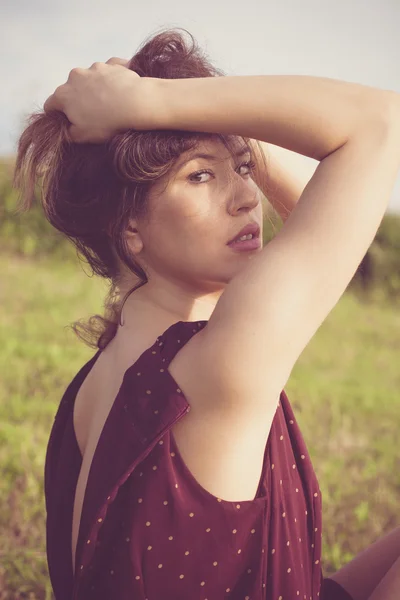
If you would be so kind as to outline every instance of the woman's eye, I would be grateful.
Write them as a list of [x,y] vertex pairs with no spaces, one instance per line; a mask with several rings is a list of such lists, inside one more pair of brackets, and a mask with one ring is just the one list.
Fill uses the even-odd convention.
[[205,182],[204,180],[194,179],[200,177],[203,175],[210,175],[212,174],[208,171],[202,170],[204,171],[199,171],[190,175],[189,178],[189,180],[195,183],[203,183]]
[[[195,183],[204,183],[208,180],[204,180],[194,179],[200,177],[203,175],[212,175],[212,172],[208,170],[204,169],[203,170],[195,172],[189,176],[189,180]],[[239,171],[242,167],[247,167],[247,172],[244,173],[244,175],[250,175],[252,171],[255,166],[255,164],[252,160],[247,162],[243,163],[238,167]]]

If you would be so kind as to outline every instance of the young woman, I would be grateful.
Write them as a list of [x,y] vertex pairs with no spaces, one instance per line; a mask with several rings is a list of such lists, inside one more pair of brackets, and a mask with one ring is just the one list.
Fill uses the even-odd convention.
[[[97,274],[111,281],[104,319],[98,316],[74,330],[98,351],[69,384],[59,407],[49,441],[45,472],[48,569],[57,600],[189,600],[303,600],[393,600],[399,575],[399,529],[379,541],[329,579],[322,577],[321,491],[284,387],[299,356],[344,292],[375,235],[387,207],[400,165],[400,98],[393,92],[330,79],[304,76],[225,76],[208,62],[194,42],[190,48],[179,31],[166,31],[147,41],[130,62],[114,58],[86,69],[76,69],[44,104],[44,112],[33,115],[20,140],[14,184],[23,188],[21,210],[28,209],[36,181],[42,179],[44,211],[52,224],[70,238]],[[296,204],[290,182],[282,181],[278,164],[264,162],[258,140],[283,147],[321,161]],[[284,218],[283,228],[263,249],[262,245],[263,192]]]

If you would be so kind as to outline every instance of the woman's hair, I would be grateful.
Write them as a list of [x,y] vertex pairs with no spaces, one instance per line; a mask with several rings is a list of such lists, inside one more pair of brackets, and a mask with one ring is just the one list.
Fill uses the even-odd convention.
[[[148,282],[147,274],[135,260],[128,246],[125,233],[131,218],[148,218],[148,197],[153,185],[163,176],[168,176],[182,153],[195,148],[199,142],[214,139],[221,141],[233,157],[233,143],[239,139],[250,146],[256,166],[252,174],[261,189],[265,188],[265,182],[259,183],[266,174],[265,156],[258,141],[253,144],[249,138],[210,133],[164,130],[138,131],[130,130],[116,135],[106,142],[99,144],[79,144],[71,142],[68,132],[70,123],[63,112],[56,111],[47,114],[42,111],[30,114],[27,119],[28,125],[19,138],[13,185],[20,190],[17,212],[28,211],[34,198],[36,184],[41,183],[41,201],[46,219],[75,245],[79,259],[83,258],[92,268],[93,272],[109,281],[109,289],[104,302],[104,316],[94,315],[87,322],[77,321],[70,326],[79,338],[90,347],[103,350],[116,334],[122,302],[119,291],[124,280],[120,263],[139,278],[139,283],[125,295]],[[128,66],[140,76],[170,79],[224,76],[223,72],[212,65],[189,32],[191,44],[187,43],[181,31],[170,28],[144,41]]]

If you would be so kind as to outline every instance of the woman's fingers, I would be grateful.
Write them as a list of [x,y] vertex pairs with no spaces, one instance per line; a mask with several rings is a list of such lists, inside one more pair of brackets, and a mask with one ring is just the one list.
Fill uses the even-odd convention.
[[[63,111],[64,110],[63,93],[65,90],[65,83],[57,88],[54,93],[49,96],[45,102],[43,107],[45,112],[49,112],[54,110]],[[119,65],[129,68],[130,60],[118,57],[112,57],[104,64],[114,65],[112,64]],[[68,82],[70,82],[71,74],[78,70],[73,68],[69,75]],[[81,71],[84,69],[79,69],[79,71]],[[92,66],[96,65],[95,62]]]
[[64,107],[63,98],[64,84],[56,88],[55,92],[48,97],[44,104],[43,108],[45,112],[55,111],[53,110],[63,111]]

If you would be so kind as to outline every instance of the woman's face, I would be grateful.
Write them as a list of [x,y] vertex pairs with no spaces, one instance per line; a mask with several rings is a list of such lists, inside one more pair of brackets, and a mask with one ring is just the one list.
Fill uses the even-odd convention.
[[[244,266],[251,257],[261,251],[238,252],[227,246],[227,242],[237,235],[242,228],[252,220],[260,226],[260,238],[262,247],[262,201],[263,195],[251,177],[251,168],[246,164],[252,160],[249,151],[233,159],[220,140],[203,141],[192,151],[182,154],[166,187],[166,180],[160,180],[152,190],[149,200],[150,214],[147,222],[132,220],[128,234],[128,243],[136,259],[149,275],[149,283],[143,287],[156,286],[160,292],[167,286],[172,286],[195,297],[222,291],[231,278]],[[215,158],[195,157],[198,153],[209,154]],[[237,151],[243,147],[241,140],[237,145]]]

